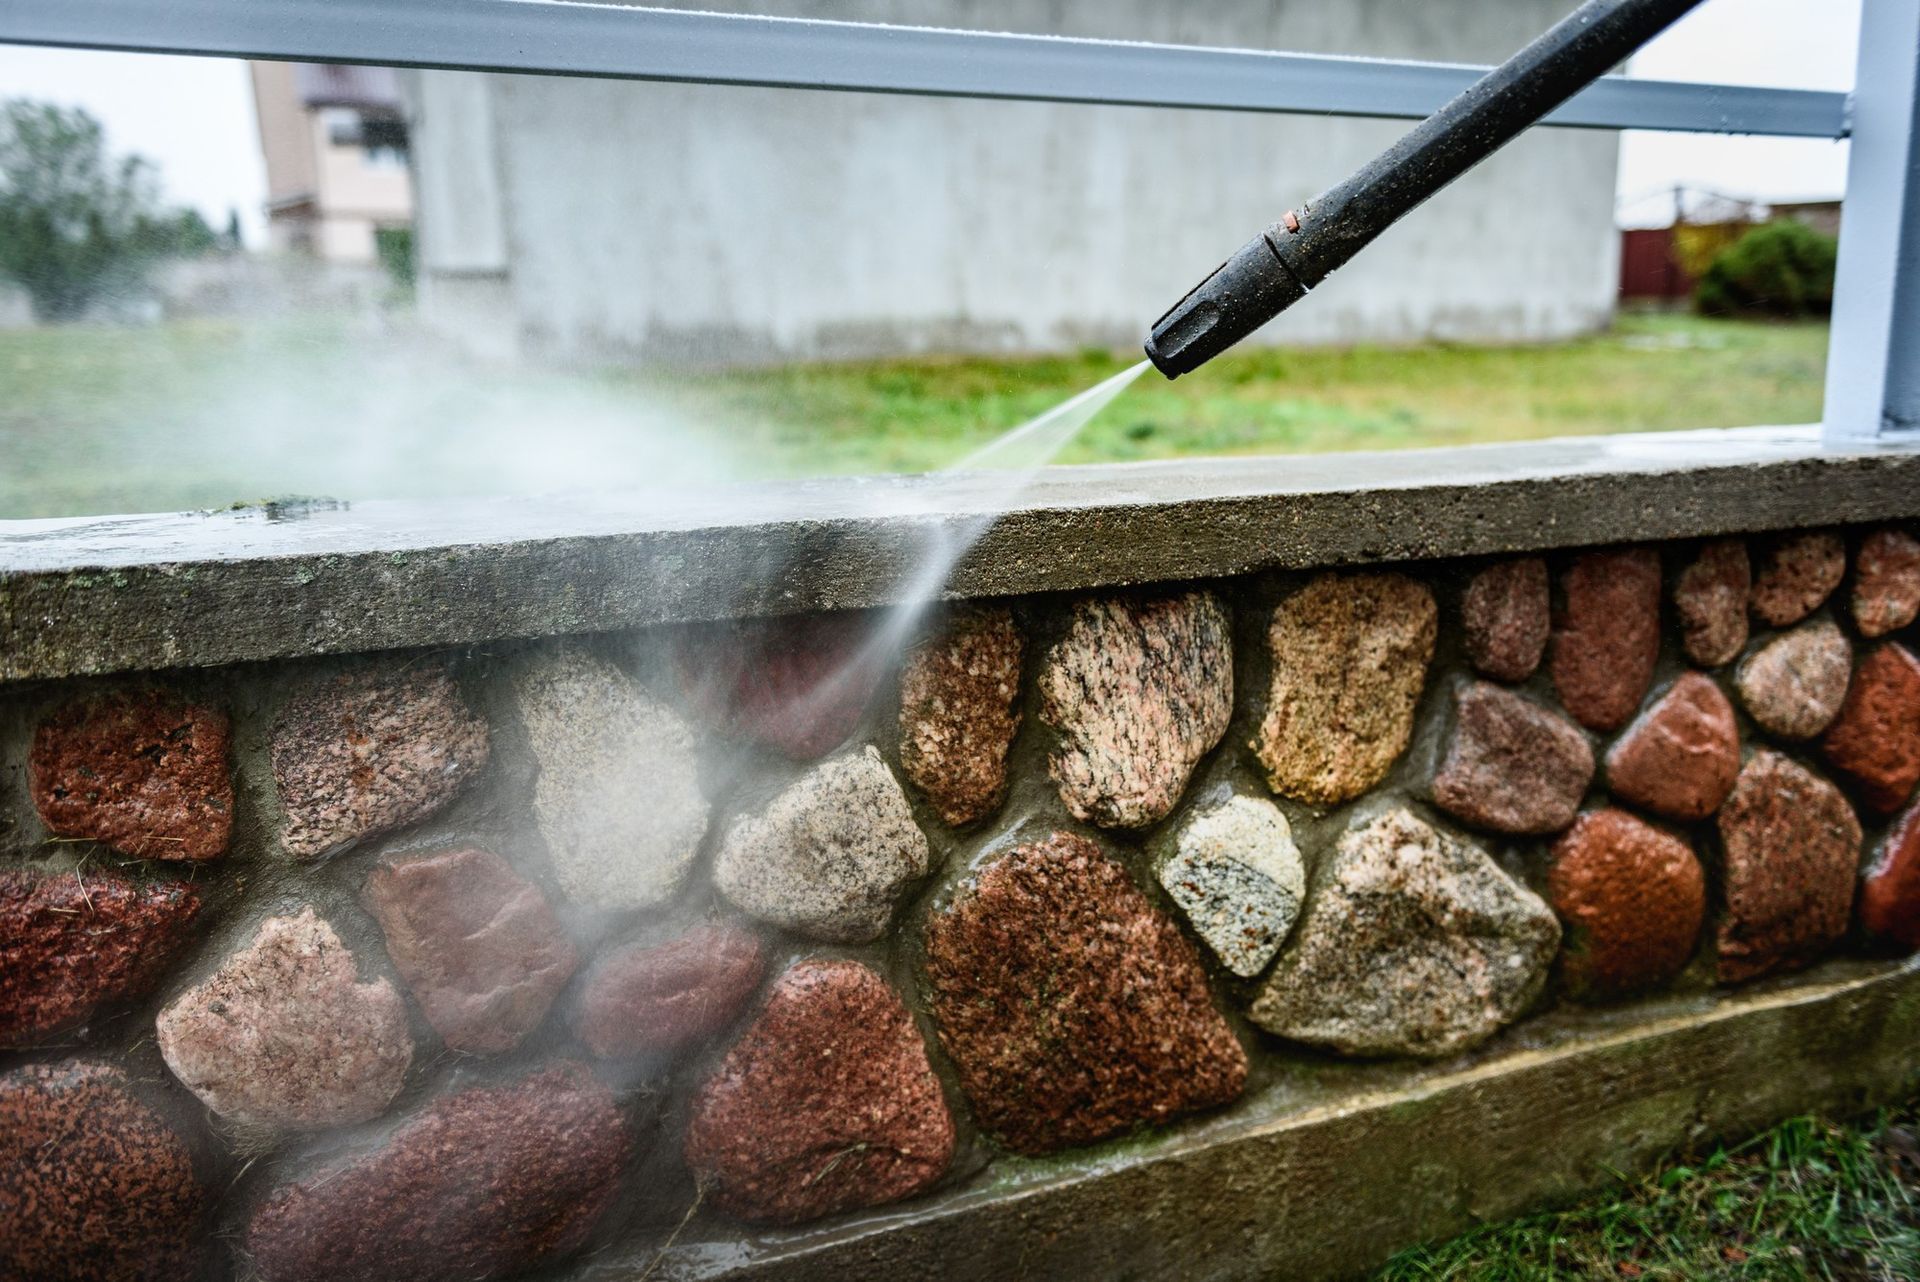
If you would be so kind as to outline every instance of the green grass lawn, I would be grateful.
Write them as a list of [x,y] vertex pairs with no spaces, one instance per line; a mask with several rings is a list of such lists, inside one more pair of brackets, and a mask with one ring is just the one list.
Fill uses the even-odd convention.
[[[516,369],[457,357],[398,321],[301,318],[261,322],[189,321],[138,329],[72,328],[0,332],[0,518],[208,507],[294,493],[354,498],[543,492],[750,477],[938,469],[1132,362],[1132,353],[1019,360],[924,359],[673,375],[601,368],[571,372]],[[1174,384],[1149,373],[1088,426],[1060,457],[1065,462],[1404,447],[1575,434],[1813,421],[1819,412],[1826,326],[1709,321],[1685,316],[1627,316],[1607,334],[1556,345],[1492,348],[1445,346],[1234,352]]]
[[1376,1282],[1542,1282],[1552,1279],[1641,1279],[1645,1282],[1694,1282],[1703,1278],[1755,1282],[1907,1282],[1920,1276],[1920,1098],[1866,1119],[1839,1126],[1809,1118],[1796,1119],[1733,1149],[1719,1148],[1701,1158],[1668,1163],[1651,1176],[1625,1183],[1616,1193],[1579,1207],[1485,1228],[1450,1242],[1405,1252],[1374,1276]]

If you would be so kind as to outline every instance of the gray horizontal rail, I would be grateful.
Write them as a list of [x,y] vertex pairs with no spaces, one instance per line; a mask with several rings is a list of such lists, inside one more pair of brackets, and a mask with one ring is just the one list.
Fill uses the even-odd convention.
[[[1483,67],[653,9],[557,0],[0,0],[0,43],[779,87],[1102,104],[1422,119],[1478,77]],[[1849,131],[1846,94],[1607,77],[1545,118],[1557,126],[1839,138]]]

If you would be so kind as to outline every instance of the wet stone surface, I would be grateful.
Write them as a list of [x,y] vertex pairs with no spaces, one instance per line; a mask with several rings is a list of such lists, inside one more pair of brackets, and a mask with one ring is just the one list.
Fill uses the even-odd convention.
[[1429,589],[1411,579],[1395,573],[1321,574],[1276,607],[1267,633],[1272,673],[1264,715],[1252,745],[1277,795],[1316,805],[1331,805],[1354,798],[1380,782],[1407,747],[1437,636],[1437,608]]
[[1828,727],[1839,713],[1852,676],[1852,648],[1841,629],[1831,621],[1817,619],[1774,638],[1743,661],[1736,673],[1736,688],[1747,711],[1765,731],[1783,740],[1808,740]]
[[1920,614],[1920,539],[1901,529],[1880,529],[1864,537],[1855,559],[1855,576],[1851,596],[1851,609],[1862,635],[1873,639],[1907,626]]
[[1616,808],[1583,813],[1553,847],[1548,897],[1565,930],[1567,942],[1560,966],[1569,991],[1582,999],[1607,1000],[1664,986],[1679,974],[1693,955],[1705,911],[1705,879],[1701,865],[1687,841]]
[[1784,756],[1762,749],[1750,758],[1717,819],[1723,855],[1724,915],[1717,929],[1719,980],[1735,982],[1806,965],[1819,957],[1845,934],[1851,910],[1862,832],[1852,808],[1836,787]]
[[587,972],[572,1020],[575,1036],[597,1057],[611,1059],[653,1054],[668,1055],[697,1047],[732,1023],[758,986],[767,968],[766,947],[752,933],[722,924],[706,924],[659,945],[628,944],[608,952]]
[[1883,642],[1868,652],[1858,664],[1839,714],[1820,740],[1820,747],[1831,766],[1854,787],[1866,805],[1884,814],[1897,810],[1908,800],[1920,778],[1920,660],[1898,642]]
[[1247,1056],[1213,1004],[1198,954],[1173,922],[1154,908],[1121,867],[1085,838],[1058,832],[1046,840],[1023,845],[987,864],[927,926],[926,967],[932,1015],[980,1126],[1002,1143],[1024,1154],[1049,1152],[1233,1101],[1245,1087]]
[[732,1215],[755,1221],[787,1224],[904,1199],[932,1185],[944,1174],[952,1158],[956,1132],[915,1022],[897,995],[876,972],[854,961],[803,960],[775,981],[763,1010],[696,1093],[684,1145],[685,1161],[714,1203]]
[[1270,802],[1250,797],[1236,797],[1194,816],[1179,830],[1173,855],[1161,864],[1158,875],[1163,888],[1184,914],[1193,929],[1227,969],[1244,978],[1256,975],[1270,962],[1292,928],[1305,894],[1305,869],[1285,816]]
[[0,868],[0,1047],[18,1047],[84,1021],[102,1006],[143,996],[153,990],[188,939],[202,903],[198,890],[185,882],[138,883],[119,876],[97,873],[54,873]]
[[1555,617],[1550,663],[1552,681],[1564,707],[1581,724],[1595,731],[1617,730],[1633,716],[1650,685],[1660,646],[1659,622],[1661,572],[1658,552],[1649,547],[1579,553],[1562,577],[1562,600]]
[[1874,857],[1860,888],[1859,919],[1864,929],[1871,935],[1908,953],[1920,951],[1920,804],[1906,811],[1895,823]]
[[1439,1057],[1469,1049],[1521,1014],[1541,991],[1560,938],[1559,924],[1544,902],[1511,878],[1477,845],[1433,828],[1405,809],[1393,809],[1343,835],[1301,922],[1250,1010],[1253,1021],[1278,1036],[1351,1055]]
[[449,674],[440,666],[426,663],[351,672],[313,684],[288,700],[273,728],[271,747],[272,768],[285,818],[282,846],[297,859],[319,858],[423,818],[441,809],[488,763],[490,744],[487,725],[467,708]]
[[1546,562],[1540,557],[1525,557],[1496,563],[1476,573],[1466,588],[1462,603],[1462,618],[1468,659],[1481,674],[1505,681],[1524,681],[1541,662],[1550,629],[1550,599]]
[[698,782],[693,731],[672,711],[611,663],[578,650],[560,649],[539,656],[514,675],[514,695],[538,770],[532,807],[561,891],[573,902],[593,909],[626,910],[654,907],[672,897],[683,884],[708,825],[709,806]]
[[958,827],[980,820],[998,808],[1007,787],[1007,756],[1019,723],[1017,703],[1025,639],[1010,610],[1003,606],[957,608],[936,633],[910,650],[901,676],[900,759],[905,777],[925,796],[943,822]]
[[1714,813],[1733,786],[1741,766],[1740,741],[1732,705],[1711,678],[1699,673],[1686,673],[1647,708],[1609,750],[1606,760],[1608,787],[1615,797],[1663,817],[1686,821],[1702,819]]
[[154,691],[113,694],[66,704],[35,729],[29,757],[29,789],[43,823],[57,837],[97,840],[129,855],[165,860],[196,861],[216,858],[228,849],[233,815],[233,795],[229,769],[230,729],[226,714]]
[[432,1101],[377,1149],[276,1189],[266,1197],[246,1227],[244,1246],[265,1282],[478,1282],[517,1273],[577,1249],[614,1200],[621,1171],[632,1155],[633,1141],[611,1092],[578,1064],[563,1063],[511,1085],[470,1088]]
[[1751,567],[1745,542],[1738,539],[1721,539],[1706,544],[1679,572],[1672,595],[1684,653],[1694,665],[1710,668],[1726,664],[1738,656],[1748,641],[1748,603],[1751,591]]
[[167,1005],[157,1020],[158,1045],[169,1070],[213,1111],[242,1124],[298,1130],[349,1124],[380,1115],[398,1092],[414,1052],[402,1000],[388,980],[359,981],[355,957],[310,907],[296,916],[267,919],[247,946],[227,958],[211,976]]
[[1750,607],[1754,616],[1771,627],[1786,627],[1798,622],[1817,610],[1840,584],[1846,569],[1846,550],[1840,536],[1830,531],[1812,531],[1780,536],[1766,541],[1756,569],[1750,596]]
[[1571,822],[1596,768],[1591,747],[1579,729],[1560,715],[1517,694],[1485,682],[1472,682],[1456,691],[1452,727],[1431,786],[1433,803],[1469,824],[1499,832],[1544,834],[1559,831]]
[[715,862],[714,882],[726,898],[749,915],[814,939],[848,943],[869,942],[884,933],[904,895],[930,870],[931,853],[926,837],[914,821],[907,798],[876,749],[870,746],[845,753],[811,768],[757,814],[736,819],[728,829]]
[[388,953],[430,1023],[450,1049],[474,1053],[508,1051],[542,1023],[550,1004],[579,964],[578,955],[542,892],[496,853],[471,848],[388,858],[374,868],[362,892],[363,903],[382,928]]
[[844,612],[731,622],[683,630],[674,658],[682,690],[707,721],[731,736],[751,741],[801,761],[814,760],[834,750],[852,735],[876,691],[889,657],[870,644],[880,620],[864,612]]
[[195,1276],[204,1255],[202,1231],[207,1201],[185,1140],[131,1090],[121,1070],[100,1064],[72,1061],[29,1065],[0,1077],[0,1277],[19,1282],[182,1282]]
[[1177,803],[1197,762],[1222,739],[1233,707],[1233,676],[1229,617],[1218,599],[1209,592],[1192,592],[1176,597],[1148,600],[1120,597],[1083,601],[1075,606],[1067,634],[1047,651],[1039,680],[1042,720],[1060,732],[1048,766],[1069,811],[1078,819],[1111,828],[1140,828],[1161,820]]

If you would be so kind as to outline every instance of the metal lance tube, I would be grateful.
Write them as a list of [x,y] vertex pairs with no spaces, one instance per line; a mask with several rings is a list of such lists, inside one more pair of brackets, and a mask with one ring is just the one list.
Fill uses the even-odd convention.
[[1305,296],[1388,227],[1575,94],[1701,2],[1697,0],[1590,0],[1449,102],[1356,173],[1252,239],[1155,322],[1145,343],[1146,356],[1170,379],[1199,367]]

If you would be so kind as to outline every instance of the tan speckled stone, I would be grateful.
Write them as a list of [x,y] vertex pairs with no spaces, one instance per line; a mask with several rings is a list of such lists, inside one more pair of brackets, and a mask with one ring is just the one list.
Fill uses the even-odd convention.
[[1279,1036],[1353,1055],[1444,1056],[1475,1046],[1522,1013],[1540,992],[1561,936],[1558,922],[1545,903],[1505,872],[1478,845],[1436,829],[1402,807],[1384,813],[1343,834],[1306,912],[1250,1011],[1254,1022]]
[[1437,607],[1427,587],[1396,573],[1321,574],[1275,609],[1267,636],[1273,669],[1266,710],[1253,744],[1271,787],[1279,795],[1312,804],[1330,805],[1354,798],[1380,782],[1407,745],[1437,636]]
[[1851,595],[1851,608],[1862,635],[1872,639],[1910,625],[1920,613],[1920,540],[1903,530],[1889,528],[1874,531],[1863,539],[1855,559],[1855,577]]
[[720,892],[745,912],[770,923],[820,940],[858,944],[879,938],[908,889],[930,871],[930,845],[914,820],[905,794],[875,748],[869,746],[828,759],[810,769],[757,814],[737,819],[727,831],[715,863],[714,880]]

